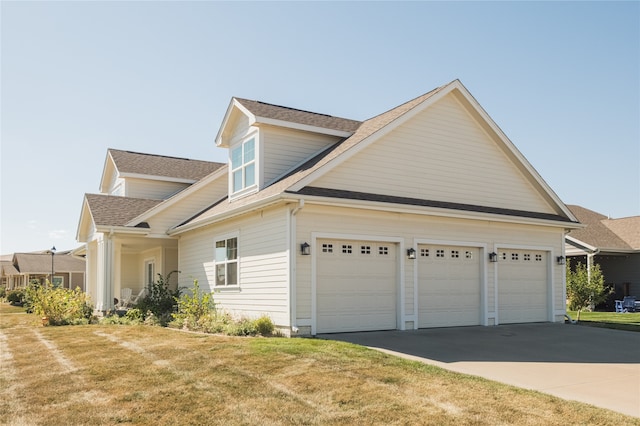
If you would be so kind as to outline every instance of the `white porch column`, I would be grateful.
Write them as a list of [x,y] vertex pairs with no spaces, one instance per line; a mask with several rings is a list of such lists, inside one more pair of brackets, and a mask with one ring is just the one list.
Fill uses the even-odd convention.
[[97,292],[96,310],[106,312],[114,307],[113,298],[113,266],[114,248],[112,238],[108,235],[104,235],[98,240],[97,249]]

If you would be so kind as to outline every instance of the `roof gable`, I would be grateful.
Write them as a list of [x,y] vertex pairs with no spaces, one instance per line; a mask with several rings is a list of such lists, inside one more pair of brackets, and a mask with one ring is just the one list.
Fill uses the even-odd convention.
[[191,183],[195,182],[225,165],[221,163],[167,156],[149,154],[113,149],[109,149],[107,155],[100,186],[101,191],[106,193],[114,173],[122,178],[126,176],[151,177],[156,179]]
[[572,230],[567,237],[583,243],[595,249],[619,251],[640,250],[640,216],[617,219],[611,219],[604,215],[577,205],[570,205],[569,207],[581,223],[586,224],[585,228]]
[[362,124],[358,121],[276,105],[263,102],[234,97],[231,101],[216,137],[216,144],[221,147],[228,147],[233,134],[233,128],[240,119],[240,115],[247,117],[249,126],[271,125],[342,137],[348,137]]
[[[498,206],[502,212],[517,211],[532,218],[539,218],[546,215],[546,219],[570,223],[577,222],[576,218],[557,196],[471,95],[458,79],[363,122],[357,128],[352,135],[324,150],[314,157],[293,169],[276,182],[255,194],[225,203],[216,203],[202,213],[181,225],[186,229],[210,222],[217,217],[245,210],[251,206],[278,197],[286,198],[290,194],[303,194],[304,187],[313,186],[319,180],[341,165],[345,164],[352,158],[438,102],[449,95],[453,96],[466,112],[477,124],[482,132],[494,142],[503,155],[509,159],[516,169],[545,203],[546,211],[528,211],[517,206],[508,207]],[[437,203],[445,203],[451,200],[431,200]],[[497,207],[492,205],[479,206],[482,211],[486,207]],[[225,119],[229,119],[231,106]],[[350,188],[341,188],[344,192]],[[379,196],[385,194],[369,194]]]

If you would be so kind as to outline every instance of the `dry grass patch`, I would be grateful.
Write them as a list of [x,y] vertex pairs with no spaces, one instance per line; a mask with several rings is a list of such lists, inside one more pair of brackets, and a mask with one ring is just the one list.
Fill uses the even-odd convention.
[[62,327],[44,327],[35,325],[28,315],[6,314],[3,305],[0,309],[0,336],[4,359],[0,381],[0,421],[4,424],[52,425],[137,424],[171,425],[262,424],[278,425],[293,424],[393,424],[484,425],[507,424],[640,424],[638,420],[602,409],[443,370],[435,367],[401,359],[348,343],[310,339],[240,338],[196,334],[155,327],[106,325]]

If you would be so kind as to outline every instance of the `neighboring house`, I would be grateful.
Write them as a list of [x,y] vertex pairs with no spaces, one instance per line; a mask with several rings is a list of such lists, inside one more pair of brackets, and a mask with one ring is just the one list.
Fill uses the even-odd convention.
[[640,301],[640,216],[612,219],[604,215],[580,206],[568,206],[573,213],[586,227],[572,230],[566,237],[565,242],[566,255],[575,263],[580,262],[586,265],[600,264],[606,283],[614,286],[615,294],[613,298],[621,299],[625,296],[636,296]]
[[[496,324],[564,320],[566,295],[563,264],[565,231],[581,226],[573,215],[461,83],[457,80],[363,122],[233,97],[216,138],[216,146],[229,151],[229,165],[209,163],[211,169],[173,192],[151,197],[145,188],[153,182],[158,188],[175,180],[173,175],[160,178],[152,172],[128,172],[136,176],[137,194],[128,193],[130,177],[121,169],[112,149],[108,154],[99,195],[86,195],[78,231],[78,240],[87,243],[87,281],[98,310],[109,310],[122,287],[139,288],[155,274],[178,269],[180,285],[189,286],[197,279],[201,289],[213,292],[217,307],[245,317],[268,314],[284,333],[303,335],[334,332]],[[153,164],[160,157],[128,153]],[[174,169],[189,168],[185,162]]]
[[72,255],[70,251],[58,252],[52,256],[50,251],[28,253],[18,253],[12,254],[11,261],[1,260],[0,270],[1,284],[11,289],[26,287],[33,279],[43,283],[47,280],[60,287],[75,289],[77,287],[85,291],[85,275],[86,263],[84,258]]

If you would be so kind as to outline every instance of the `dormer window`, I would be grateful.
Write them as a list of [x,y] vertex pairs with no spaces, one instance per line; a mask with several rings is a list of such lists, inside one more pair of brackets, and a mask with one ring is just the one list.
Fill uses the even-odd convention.
[[256,185],[256,172],[255,137],[252,137],[231,150],[231,187],[234,194]]

